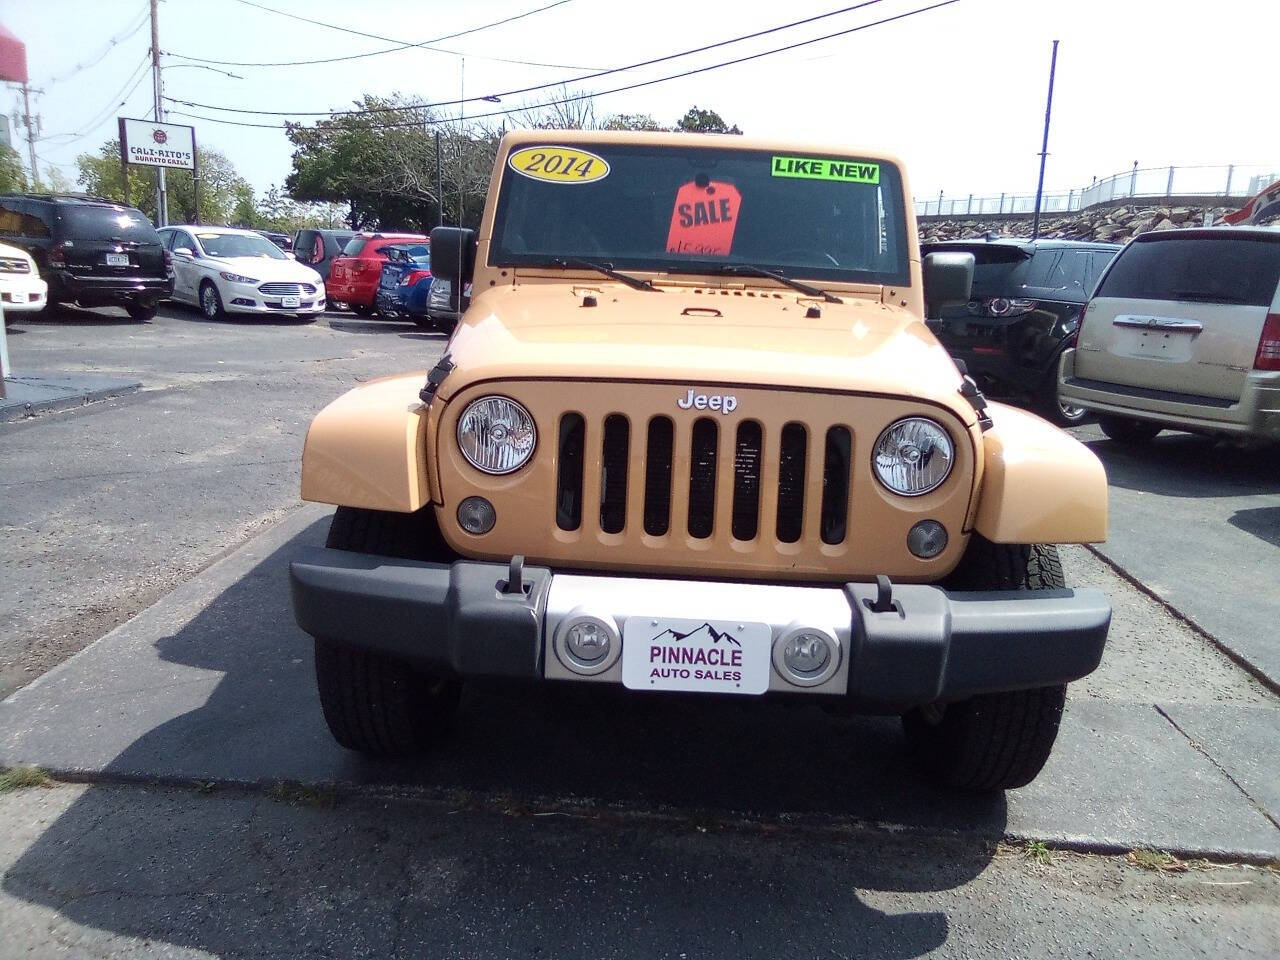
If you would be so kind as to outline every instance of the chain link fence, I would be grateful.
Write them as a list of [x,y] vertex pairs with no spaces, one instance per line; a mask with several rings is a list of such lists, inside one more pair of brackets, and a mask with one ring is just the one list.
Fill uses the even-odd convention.
[[[1082,189],[1042,195],[1041,213],[1050,214],[1078,211],[1099,204],[1128,199],[1156,199],[1164,197],[1207,197],[1248,199],[1280,178],[1280,165],[1227,165],[1136,168],[1096,181]],[[914,203],[917,216],[957,216],[1034,214],[1035,194],[1001,194],[997,196],[974,196],[947,197],[942,193],[935,199],[916,199]]]

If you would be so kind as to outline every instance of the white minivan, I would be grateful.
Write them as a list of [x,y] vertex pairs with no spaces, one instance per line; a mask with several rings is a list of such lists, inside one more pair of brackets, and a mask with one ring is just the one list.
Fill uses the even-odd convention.
[[1084,311],[1075,348],[1064,351],[1059,370],[1061,400],[1093,410],[1102,429],[1111,439],[1138,442],[1153,439],[1164,427],[1211,434],[1280,440],[1280,230],[1257,227],[1187,229],[1146,233],[1135,238],[1113,259]]

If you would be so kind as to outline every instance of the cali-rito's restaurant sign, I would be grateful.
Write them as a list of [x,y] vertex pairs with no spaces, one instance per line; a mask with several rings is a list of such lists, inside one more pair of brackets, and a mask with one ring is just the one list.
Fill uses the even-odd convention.
[[194,170],[196,164],[194,127],[126,118],[120,118],[121,152],[126,163],[138,165]]

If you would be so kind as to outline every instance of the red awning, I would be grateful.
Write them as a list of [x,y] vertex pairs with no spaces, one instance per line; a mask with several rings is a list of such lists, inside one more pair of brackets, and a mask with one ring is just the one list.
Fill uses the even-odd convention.
[[28,83],[28,78],[25,44],[0,24],[0,81],[19,83]]

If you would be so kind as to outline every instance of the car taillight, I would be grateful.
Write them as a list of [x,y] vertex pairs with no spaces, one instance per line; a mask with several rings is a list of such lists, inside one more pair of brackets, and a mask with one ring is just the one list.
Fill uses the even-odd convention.
[[1256,370],[1280,371],[1280,313],[1269,313],[1264,323],[1258,345],[1254,365]]
[[166,270],[172,270],[173,259],[171,251],[164,249],[162,251]]
[[412,286],[424,279],[428,278],[432,275],[429,270],[424,270],[416,269],[409,272],[401,281],[401,285]]
[[988,315],[995,317],[1009,317],[1023,315],[1030,312],[1036,308],[1038,302],[1033,299],[995,297],[987,300],[984,305]]

